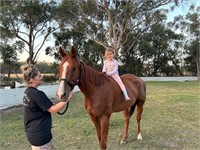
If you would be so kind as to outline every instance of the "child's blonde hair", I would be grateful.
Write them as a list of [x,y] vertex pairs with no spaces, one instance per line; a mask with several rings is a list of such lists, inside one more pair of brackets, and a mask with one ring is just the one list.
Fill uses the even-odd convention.
[[113,49],[109,48],[108,47],[105,51],[104,57],[106,58],[109,52],[112,52],[114,55],[115,57],[115,51]]

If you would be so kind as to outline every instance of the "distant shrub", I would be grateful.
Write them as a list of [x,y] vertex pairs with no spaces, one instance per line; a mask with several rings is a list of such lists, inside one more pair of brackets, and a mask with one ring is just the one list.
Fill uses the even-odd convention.
[[54,75],[47,75],[49,76],[44,75],[43,77],[43,81],[47,83],[51,83],[57,81],[59,79]]

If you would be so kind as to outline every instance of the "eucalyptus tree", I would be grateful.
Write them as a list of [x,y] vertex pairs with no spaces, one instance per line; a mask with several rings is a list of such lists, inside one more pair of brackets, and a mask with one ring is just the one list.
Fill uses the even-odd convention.
[[[70,29],[72,30],[67,30],[53,33],[54,36],[56,40],[55,42],[55,46],[51,47],[52,46],[48,46],[46,49],[46,54],[49,55],[54,56],[55,62],[57,64],[60,59],[60,57],[58,53],[58,46],[62,45],[63,48],[67,51],[71,50],[71,46],[74,42],[77,49],[80,59],[91,66],[99,70],[100,70],[101,66],[99,65],[102,64],[103,60],[103,49],[101,45],[99,45],[93,41],[84,37],[81,33],[76,31],[77,30]],[[59,65],[54,65],[57,66]],[[72,40],[73,38],[73,42]]]
[[200,48],[200,41],[196,39],[197,40],[192,41],[190,44],[185,47],[185,54],[186,54],[188,55],[184,58],[185,62],[185,69],[190,72],[195,76],[196,75],[198,76],[198,80],[200,80],[200,76],[198,75],[199,73],[198,74],[199,68],[199,62],[197,62],[199,58]]
[[104,48],[111,47],[118,53],[129,40],[129,35],[132,34],[134,35],[134,39],[130,39],[133,41],[127,46],[127,51],[131,49],[137,43],[140,36],[151,26],[156,23],[159,19],[161,14],[166,13],[163,9],[157,9],[170,3],[179,4],[178,2],[181,2],[181,0],[153,0],[155,1],[149,0],[134,0],[112,0],[108,1],[102,0],[77,0],[71,1],[67,0],[63,0],[60,9],[60,17],[58,18],[62,29],[73,29],[80,33],[85,38],[93,40]]
[[1,5],[0,18],[1,22],[0,26],[1,28],[1,32],[9,35],[23,42],[26,46],[24,50],[28,52],[29,55],[26,61],[27,63],[34,64],[37,62],[39,52],[41,51],[45,43],[48,39],[51,33],[55,31],[57,29],[57,25],[55,21],[52,19],[56,16],[55,15],[57,4],[53,1],[48,2],[44,0],[40,0],[18,1],[5,1],[0,1]]
[[175,27],[175,30],[178,30],[184,33],[185,38],[184,41],[184,45],[183,51],[185,63],[185,68],[192,73],[197,75],[199,80],[200,80],[200,6],[191,4],[189,11],[186,15],[180,15],[175,17],[173,22],[170,23],[171,27]]
[[11,71],[17,68],[17,70],[19,70],[18,65],[18,54],[23,52],[24,44],[24,43],[18,40],[14,40],[14,36],[8,32],[1,32],[0,37],[0,56],[2,63],[0,71],[1,75],[8,74],[8,77],[10,77]]
[[18,57],[18,53],[16,52],[21,52],[21,50],[24,46],[24,44],[22,42],[18,41],[14,42],[16,43],[10,44],[6,41],[8,40],[2,40],[1,38],[0,47],[0,57],[2,61],[1,72],[3,74],[7,73],[8,74],[8,78],[9,76],[10,78],[11,70],[16,69],[14,68],[19,65],[17,65]]
[[[189,33],[190,31],[191,40],[190,44],[187,46],[186,47],[186,54],[188,55],[185,59],[185,60],[188,65],[189,63],[191,67],[189,67],[198,77],[198,80],[200,80],[200,6],[195,8],[196,7],[192,6],[191,5],[190,10],[194,12],[190,13],[189,13],[186,15],[187,23],[186,22]],[[192,57],[191,61],[190,62],[190,58]],[[194,66],[194,69],[192,69],[193,67]],[[192,62],[194,61],[194,63]],[[196,64],[194,65],[192,64]],[[186,67],[188,68],[188,66]]]
[[171,70],[171,72],[172,76],[175,72],[176,75],[178,73],[182,75],[182,73],[180,67],[179,54],[177,49],[178,49],[180,45],[176,42],[181,40],[182,39],[182,35],[176,33],[171,30],[166,28],[165,26],[161,24],[157,24],[157,25],[152,26],[151,30],[147,33],[144,34],[142,38],[143,40],[139,43],[138,50],[140,54],[138,55],[142,56],[139,58],[144,62],[146,69],[146,75],[157,76],[161,74],[168,75],[169,75],[169,62],[172,62],[176,70]]

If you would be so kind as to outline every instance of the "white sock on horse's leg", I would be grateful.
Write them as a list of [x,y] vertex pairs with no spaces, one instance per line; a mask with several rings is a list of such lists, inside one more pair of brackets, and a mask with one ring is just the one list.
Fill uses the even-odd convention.
[[138,141],[139,140],[143,140],[142,139],[141,131],[137,136]]

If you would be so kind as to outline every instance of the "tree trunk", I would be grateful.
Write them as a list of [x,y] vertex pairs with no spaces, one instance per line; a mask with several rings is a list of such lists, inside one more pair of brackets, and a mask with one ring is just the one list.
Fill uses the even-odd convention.
[[197,56],[197,73],[198,81],[200,81],[200,51],[199,49],[199,54]]

